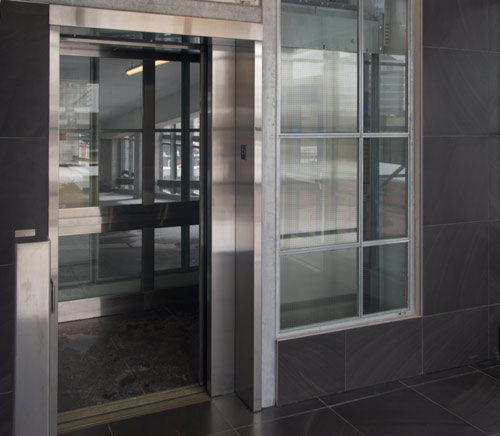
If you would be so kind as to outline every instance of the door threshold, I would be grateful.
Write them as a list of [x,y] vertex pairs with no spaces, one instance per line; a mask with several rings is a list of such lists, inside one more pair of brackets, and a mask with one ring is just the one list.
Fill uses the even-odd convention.
[[204,386],[193,385],[191,386],[155,393],[149,394],[99,405],[87,407],[70,411],[64,412],[58,414],[58,434],[63,434],[73,431],[135,417],[203,402],[211,400]]

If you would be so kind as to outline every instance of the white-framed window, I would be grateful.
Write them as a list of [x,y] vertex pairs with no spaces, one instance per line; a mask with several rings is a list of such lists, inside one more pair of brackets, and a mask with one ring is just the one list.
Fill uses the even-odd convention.
[[285,332],[344,322],[354,322],[376,317],[398,316],[412,312],[412,193],[411,41],[411,0],[281,0],[280,29],[281,48],[279,90],[279,232],[279,332]]

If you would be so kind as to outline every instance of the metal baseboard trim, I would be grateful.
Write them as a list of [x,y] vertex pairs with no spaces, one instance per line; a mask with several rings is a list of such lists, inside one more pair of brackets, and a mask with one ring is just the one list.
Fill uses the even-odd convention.
[[188,387],[150,394],[96,406],[92,406],[67,412],[58,413],[58,435],[63,434],[73,431],[149,414],[199,403],[211,400],[204,386],[194,385]]

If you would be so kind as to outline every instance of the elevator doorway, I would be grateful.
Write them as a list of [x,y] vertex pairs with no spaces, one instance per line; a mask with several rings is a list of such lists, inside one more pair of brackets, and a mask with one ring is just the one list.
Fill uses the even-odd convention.
[[206,244],[204,198],[206,190],[206,128],[204,121],[207,97],[204,43],[200,38],[155,33],[112,31],[62,27],[60,32],[59,87],[59,184],[58,292],[58,411],[63,422],[82,416],[98,415],[102,407],[111,410],[204,391],[206,381],[205,274]]

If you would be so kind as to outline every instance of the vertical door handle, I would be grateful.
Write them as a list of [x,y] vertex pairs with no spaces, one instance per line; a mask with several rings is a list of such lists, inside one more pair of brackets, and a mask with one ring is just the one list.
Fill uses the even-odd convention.
[[50,310],[52,314],[55,313],[55,284],[53,280],[51,278],[50,283]]

